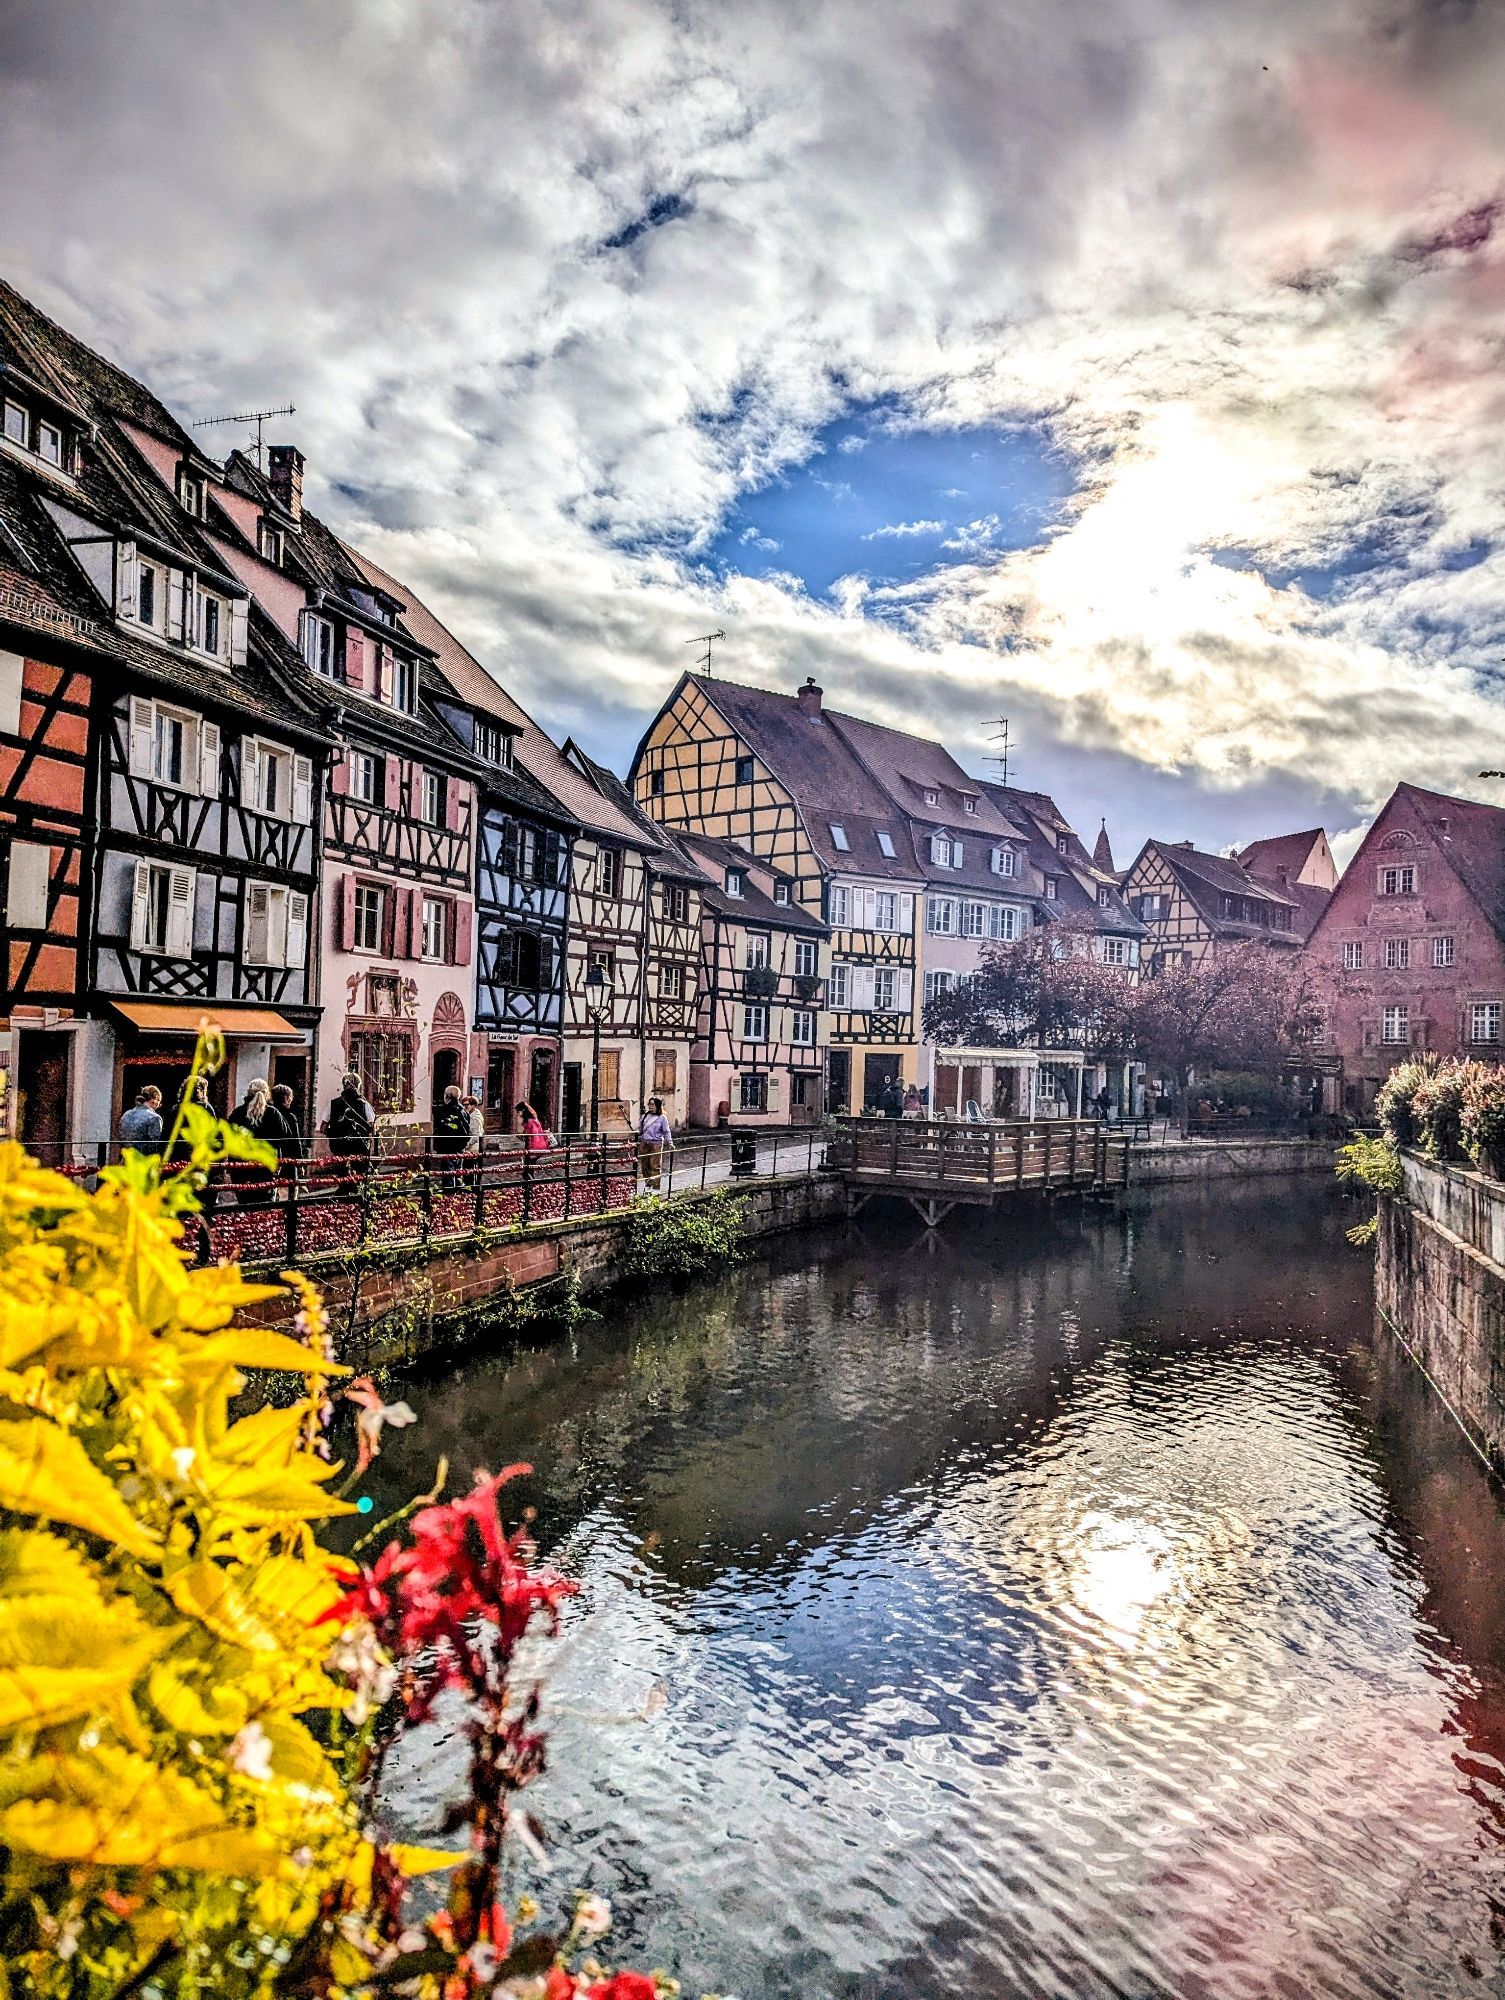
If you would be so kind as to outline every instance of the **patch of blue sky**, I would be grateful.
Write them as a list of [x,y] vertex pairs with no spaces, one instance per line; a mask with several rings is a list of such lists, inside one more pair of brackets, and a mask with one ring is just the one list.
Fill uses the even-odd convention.
[[845,576],[859,574],[881,583],[896,583],[992,553],[1034,546],[1042,540],[1076,487],[1075,468],[1040,426],[919,429],[905,427],[890,410],[868,411],[832,422],[819,433],[810,456],[776,480],[744,495],[706,552],[718,569],[754,575],[793,574],[816,596]]
[[[1228,546],[1212,551],[1212,561],[1228,569],[1258,571],[1273,588],[1296,587],[1318,602],[1342,595],[1349,586],[1370,579],[1390,569],[1403,576],[1417,569],[1418,523],[1395,519],[1382,523],[1329,562],[1287,566],[1262,562],[1254,551],[1244,546]],[[1458,573],[1477,566],[1492,553],[1493,545],[1489,538],[1477,537],[1455,548],[1438,552],[1425,547],[1419,567],[1423,570]]]

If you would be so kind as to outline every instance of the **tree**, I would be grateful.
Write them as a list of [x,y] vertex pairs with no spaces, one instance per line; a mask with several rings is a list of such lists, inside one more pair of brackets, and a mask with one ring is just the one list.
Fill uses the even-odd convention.
[[1207,955],[1197,966],[1168,967],[1133,990],[1130,1006],[1134,1052],[1146,1062],[1174,1076],[1179,1089],[1182,1133],[1189,1129],[1189,1085],[1194,1074],[1222,1066],[1273,1071],[1299,1058],[1310,1044],[1323,1015],[1323,995],[1315,971],[1304,954],[1281,952],[1257,940]]
[[1132,989],[1124,971],[1103,965],[1091,955],[1092,932],[1053,924],[1035,928],[1020,940],[990,946],[977,973],[926,1003],[923,1019],[926,1037],[942,1046],[1025,1047],[1074,1050],[1091,1060],[1125,1059],[1133,1051]]

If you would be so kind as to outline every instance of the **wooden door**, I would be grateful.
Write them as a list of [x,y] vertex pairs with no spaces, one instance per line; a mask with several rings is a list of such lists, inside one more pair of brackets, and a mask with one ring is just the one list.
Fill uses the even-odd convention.
[[616,1100],[619,1096],[620,1062],[620,1052],[615,1050],[602,1050],[599,1062],[599,1096],[603,1103]]

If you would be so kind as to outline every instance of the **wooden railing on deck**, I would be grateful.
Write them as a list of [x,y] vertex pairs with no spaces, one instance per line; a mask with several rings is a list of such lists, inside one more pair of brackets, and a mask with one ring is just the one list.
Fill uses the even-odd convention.
[[993,1190],[1119,1186],[1127,1179],[1128,1138],[1099,1121],[1050,1119],[986,1123],[848,1118],[829,1148],[829,1164],[865,1184],[887,1180],[902,1189],[936,1187]]

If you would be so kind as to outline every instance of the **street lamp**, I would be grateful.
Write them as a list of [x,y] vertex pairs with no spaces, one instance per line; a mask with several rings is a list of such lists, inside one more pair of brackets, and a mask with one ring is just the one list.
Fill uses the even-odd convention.
[[593,1034],[591,1080],[590,1131],[594,1136],[599,1130],[598,1114],[600,1062],[601,1022],[610,1002],[610,981],[604,967],[598,962],[592,962],[586,974],[586,1011],[591,1021]]

